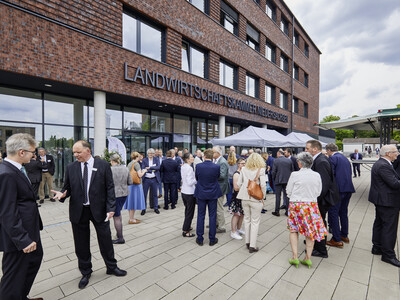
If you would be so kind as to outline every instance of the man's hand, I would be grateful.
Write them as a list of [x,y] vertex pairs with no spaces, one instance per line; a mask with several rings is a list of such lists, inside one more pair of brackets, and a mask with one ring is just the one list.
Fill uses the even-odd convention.
[[113,218],[113,217],[115,213],[116,212],[108,212],[109,219]]
[[53,198],[56,200],[60,201],[61,199],[66,197],[67,191],[64,191],[64,193],[58,191],[52,190],[50,191],[56,195]]
[[30,253],[36,250],[36,246],[37,246],[36,242],[33,242],[25,248],[23,250],[24,253]]

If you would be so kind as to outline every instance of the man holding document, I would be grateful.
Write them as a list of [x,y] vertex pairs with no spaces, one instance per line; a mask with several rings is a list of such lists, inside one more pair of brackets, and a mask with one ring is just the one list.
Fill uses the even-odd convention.
[[118,276],[125,276],[127,272],[118,268],[114,253],[109,220],[113,217],[115,209],[115,194],[112,174],[110,166],[106,161],[99,159],[94,159],[91,154],[90,145],[87,141],[80,140],[75,143],[73,147],[73,151],[76,161],[68,165],[66,169],[65,176],[64,185],[61,192],[53,191],[57,200],[64,202],[65,198],[70,197],[69,212],[73,233],[76,254],[78,259],[79,269],[83,276],[79,283],[79,288],[84,288],[88,284],[92,272],[92,268],[90,248],[90,220],[93,224],[96,231],[101,254],[105,262],[107,269],[106,273]]

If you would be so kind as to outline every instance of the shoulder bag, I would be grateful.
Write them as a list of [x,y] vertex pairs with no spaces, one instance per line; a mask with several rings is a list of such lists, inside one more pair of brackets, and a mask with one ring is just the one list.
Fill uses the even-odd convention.
[[134,167],[134,165],[133,163],[131,170],[130,169],[130,174],[132,178],[133,184],[136,184],[137,185],[141,183],[140,177],[139,177],[137,172]]
[[263,193],[261,188],[259,184],[258,184],[260,173],[261,167],[257,172],[256,176],[253,181],[249,179],[247,189],[249,196],[250,196],[258,200],[263,200]]

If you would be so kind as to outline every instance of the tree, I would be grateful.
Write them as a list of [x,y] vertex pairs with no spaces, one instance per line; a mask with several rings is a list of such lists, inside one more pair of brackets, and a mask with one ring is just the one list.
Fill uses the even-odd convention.
[[329,122],[336,121],[340,120],[340,117],[339,116],[329,115],[325,117],[319,122],[321,123],[325,123]]
[[[343,142],[342,142],[344,138],[354,138],[354,134],[355,134],[354,130],[340,129],[333,129],[335,132],[336,133],[335,138],[335,142],[340,150],[344,149],[343,148]],[[339,116],[329,115],[325,117],[324,117],[320,123],[324,123],[341,120]]]

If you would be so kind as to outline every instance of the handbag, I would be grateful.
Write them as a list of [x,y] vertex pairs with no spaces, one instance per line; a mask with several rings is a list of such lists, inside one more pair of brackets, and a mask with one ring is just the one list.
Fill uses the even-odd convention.
[[264,198],[262,190],[260,186],[257,182],[259,181],[260,172],[261,168],[259,168],[255,178],[252,180],[249,179],[247,189],[249,196],[261,201]]
[[130,174],[132,178],[133,184],[136,184],[137,185],[141,183],[140,177],[139,177],[137,172],[134,168],[134,165],[132,165],[132,167],[130,171]]

